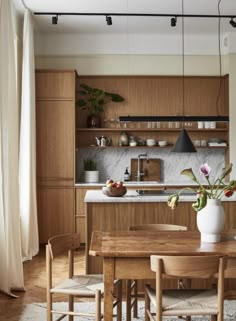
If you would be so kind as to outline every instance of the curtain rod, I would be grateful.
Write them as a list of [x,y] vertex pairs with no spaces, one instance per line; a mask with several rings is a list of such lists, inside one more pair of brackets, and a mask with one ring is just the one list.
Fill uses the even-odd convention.
[[149,17],[176,17],[197,18],[236,18],[236,14],[226,15],[210,15],[190,14],[179,14],[175,13],[169,14],[158,14],[152,13],[154,14],[148,13],[116,13],[112,12],[102,13],[88,13],[68,12],[34,12],[34,15],[56,15],[61,16],[59,15],[78,16],[128,16]]

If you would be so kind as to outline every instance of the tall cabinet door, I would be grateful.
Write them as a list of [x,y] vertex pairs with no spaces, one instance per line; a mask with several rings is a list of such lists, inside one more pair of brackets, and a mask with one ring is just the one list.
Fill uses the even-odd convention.
[[46,243],[50,237],[57,234],[70,233],[74,232],[74,204],[75,194],[74,190],[75,174],[74,166],[75,158],[75,97],[76,75],[75,71],[62,71],[36,70],[36,137],[37,145],[36,149],[37,159],[37,202],[39,229],[39,235],[40,243]]
[[73,153],[74,147],[74,102],[68,101],[50,101],[37,101],[36,113],[37,125],[37,177],[41,180],[45,179],[70,180],[73,185],[74,177],[74,157]]

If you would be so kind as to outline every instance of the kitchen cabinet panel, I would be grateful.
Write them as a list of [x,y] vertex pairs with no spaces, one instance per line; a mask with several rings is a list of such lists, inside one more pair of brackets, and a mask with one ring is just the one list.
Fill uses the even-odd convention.
[[57,234],[70,233],[74,233],[74,206],[75,158],[75,102],[76,75],[75,71],[37,70],[36,73],[36,138],[37,144],[36,148],[37,168],[37,205],[39,228],[39,237],[40,243],[46,243],[50,237]]
[[[184,94],[185,102],[183,111],[183,76],[156,76],[81,76],[78,85],[84,83],[94,87],[120,94],[126,99],[120,104],[110,103],[104,106],[104,119],[115,119],[121,116],[172,116],[185,114],[186,115],[218,115],[229,115],[229,103],[228,98],[229,94],[228,87],[228,75],[222,76],[220,81],[220,76],[184,76]],[[218,108],[216,104],[219,91],[219,86],[221,87]],[[77,123],[77,127],[83,127],[81,123]],[[86,122],[83,126],[86,127]]]
[[59,234],[70,233],[74,233],[74,188],[65,188],[51,187],[53,188],[38,187],[37,192],[38,219],[39,231],[39,235],[40,243],[47,243],[48,239],[53,236]]
[[75,93],[75,73],[73,70],[69,71],[47,70],[36,70],[36,99],[64,99],[62,100],[70,99],[74,99]]
[[[215,115],[228,116],[229,114],[229,109],[227,97],[228,97],[227,85],[228,81],[228,76],[226,76],[221,79],[221,81],[219,77],[208,76],[202,77],[191,77],[187,77],[184,84],[185,88],[185,96],[184,107],[185,115],[192,116],[200,115],[205,116],[217,116]],[[218,98],[219,88],[220,90],[219,100]]]
[[73,101],[37,101],[36,106],[36,115],[37,123],[36,127],[37,135],[37,176],[40,178],[50,177],[60,179],[69,179],[73,181],[74,175],[74,121],[75,107]]
[[86,243],[86,210],[84,200],[87,190],[92,189],[99,189],[102,187],[90,187],[92,188],[84,187],[77,187],[76,190],[76,194],[75,196],[76,200],[75,205],[76,203],[75,216],[75,231],[78,233],[80,233],[80,239],[81,243]]

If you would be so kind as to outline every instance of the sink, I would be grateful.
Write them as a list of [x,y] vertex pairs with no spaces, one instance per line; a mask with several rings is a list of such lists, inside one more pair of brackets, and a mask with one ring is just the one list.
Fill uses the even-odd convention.
[[126,185],[147,185],[160,184],[160,182],[158,181],[128,181],[123,183]]

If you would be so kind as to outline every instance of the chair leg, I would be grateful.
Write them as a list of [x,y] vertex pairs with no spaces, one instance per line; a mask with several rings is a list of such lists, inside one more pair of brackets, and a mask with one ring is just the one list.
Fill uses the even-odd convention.
[[126,321],[131,321],[131,280],[126,280]]
[[146,289],[145,291],[145,321],[149,321],[150,319],[147,311],[151,312],[150,311],[150,299],[148,295]]
[[217,315],[211,315],[211,321],[217,321]]
[[134,318],[138,318],[138,282],[137,280],[133,280],[133,294],[134,298],[133,309],[133,316]]
[[95,297],[95,304],[96,308],[95,315],[95,321],[101,321],[101,292],[100,290],[96,290]]
[[47,321],[52,321],[52,312],[51,314],[52,306],[52,294],[48,293],[47,294]]
[[121,321],[122,319],[122,282],[123,281],[119,280],[117,286],[117,301],[118,299],[117,308],[117,321]]
[[[69,311],[74,311],[74,297],[71,295],[69,295]],[[68,319],[69,321],[73,321],[74,319],[75,318],[71,315],[69,315]]]

